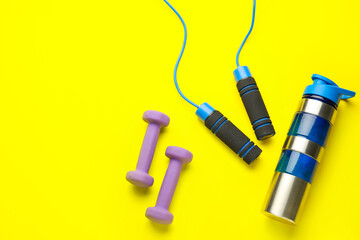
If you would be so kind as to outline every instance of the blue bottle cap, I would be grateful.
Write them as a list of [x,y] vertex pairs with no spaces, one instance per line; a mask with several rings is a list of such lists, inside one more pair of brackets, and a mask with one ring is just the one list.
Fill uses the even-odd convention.
[[338,87],[338,85],[331,80],[323,76],[317,74],[313,74],[312,76],[312,80],[314,81],[312,85],[309,85],[305,88],[304,95],[309,94],[317,95],[328,99],[335,103],[337,106],[339,103],[340,99],[346,99],[351,98],[355,96],[355,92]]
[[212,106],[205,102],[206,103],[201,104],[198,108],[196,112],[196,115],[204,122],[208,117],[215,109]]
[[236,81],[237,82],[242,79],[246,79],[244,78],[250,77],[252,76],[250,72],[248,67],[246,66],[240,66],[236,69],[235,69],[233,73]]

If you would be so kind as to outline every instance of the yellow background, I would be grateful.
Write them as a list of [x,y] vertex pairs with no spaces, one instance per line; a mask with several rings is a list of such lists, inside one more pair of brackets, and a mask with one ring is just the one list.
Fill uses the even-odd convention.
[[[337,119],[329,140],[324,158],[317,171],[303,215],[296,227],[283,224],[268,218],[260,211],[286,135],[304,88],[311,83],[311,74],[317,73],[328,77],[347,89],[360,91],[359,44],[360,4],[357,0],[347,1],[308,0],[298,1],[257,1],[255,28],[240,56],[240,63],[249,67],[259,86],[277,133],[274,137],[264,142],[255,141],[264,151],[250,168],[211,133],[195,115],[196,109],[181,99],[173,84],[172,73],[183,39],[183,31],[180,21],[162,0],[143,1],[22,1],[0,0],[0,239],[88,239],[297,239],[360,239],[360,163],[359,159],[360,109],[360,96],[340,104]],[[188,44],[178,74],[180,87],[188,97],[199,104],[206,101],[222,112],[254,141],[255,136],[237,91],[232,73],[235,68],[235,54],[250,25],[252,1],[188,1],[172,0],[171,4],[180,12],[188,26]],[[183,169],[170,210],[174,215],[174,221],[169,227],[152,223],[144,216],[146,208],[154,205],[169,161],[163,153],[169,144],[184,147],[194,154],[193,162]],[[162,111],[171,117],[170,125],[161,133],[150,172],[155,179],[154,185],[147,191],[138,190],[125,180],[126,172],[135,168],[141,144],[147,125],[142,119],[143,112],[150,109]]]

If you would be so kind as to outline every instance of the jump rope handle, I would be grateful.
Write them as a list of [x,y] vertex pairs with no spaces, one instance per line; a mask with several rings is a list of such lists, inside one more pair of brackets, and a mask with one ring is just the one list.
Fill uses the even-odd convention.
[[237,88],[239,92],[253,128],[256,136],[258,140],[263,140],[272,136],[275,135],[275,131],[271,121],[267,110],[255,80],[252,76],[247,66],[239,66],[234,72],[234,76],[237,82]]
[[209,129],[223,142],[248,164],[251,164],[260,154],[263,151],[257,146],[241,131],[230,121],[226,118],[223,114],[216,110],[207,103],[202,103],[199,107],[196,112],[196,113],[205,124],[205,126]]

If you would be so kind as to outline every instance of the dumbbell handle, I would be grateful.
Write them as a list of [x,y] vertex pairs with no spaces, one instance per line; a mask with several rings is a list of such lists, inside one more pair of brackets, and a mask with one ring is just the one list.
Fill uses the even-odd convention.
[[172,200],[177,184],[179,179],[182,166],[182,162],[178,160],[174,159],[170,159],[170,162],[164,178],[163,183],[167,183],[166,184],[162,184],[158,197],[156,204],[156,206],[161,207],[165,209],[168,209]]
[[138,160],[136,169],[141,170],[147,173],[149,170],[154,154],[157,143],[160,130],[160,125],[156,123],[149,123],[142,145]]

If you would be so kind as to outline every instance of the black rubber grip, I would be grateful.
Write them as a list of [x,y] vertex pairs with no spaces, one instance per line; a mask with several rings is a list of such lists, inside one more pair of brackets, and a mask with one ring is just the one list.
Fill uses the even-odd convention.
[[262,151],[258,146],[254,145],[246,135],[242,132],[232,123],[218,111],[215,109],[205,121],[205,126],[209,129],[229,147],[238,155],[248,164],[250,164],[259,156]]
[[256,83],[254,77],[248,77],[238,81],[237,86],[239,92],[248,115],[258,140],[263,140],[272,136],[276,134],[263,100]]

